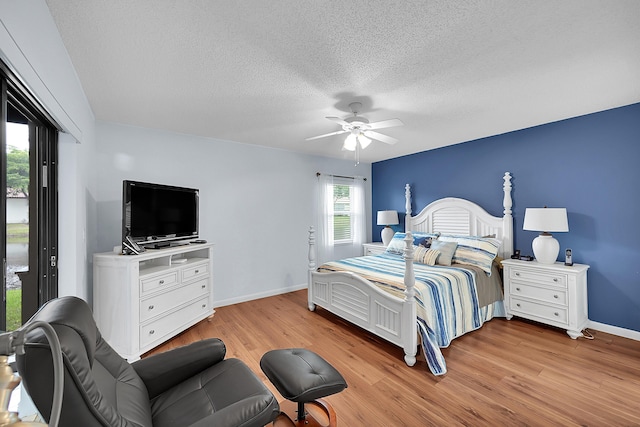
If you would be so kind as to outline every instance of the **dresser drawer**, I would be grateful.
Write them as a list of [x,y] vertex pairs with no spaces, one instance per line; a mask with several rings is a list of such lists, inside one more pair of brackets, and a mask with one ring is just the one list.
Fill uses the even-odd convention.
[[165,274],[147,278],[143,278],[140,280],[141,286],[141,294],[148,293],[157,290],[161,288],[167,288],[174,285],[178,283],[178,271],[173,271]]
[[528,284],[515,281],[511,281],[510,284],[510,295],[517,297],[525,297],[565,306],[567,305],[567,295],[566,290],[554,289],[532,286]]
[[543,284],[551,286],[558,286],[564,288],[567,286],[566,276],[562,274],[544,273],[530,271],[523,269],[513,268],[510,273],[510,279],[524,281],[533,282],[537,284]]
[[209,273],[208,268],[209,270],[209,266],[206,262],[187,267],[182,270],[182,281],[188,281],[208,277]]
[[209,292],[208,279],[203,280],[191,283],[182,287],[176,288],[164,293],[156,295],[140,301],[140,321],[143,322],[150,319],[186,302]]
[[184,330],[184,325],[196,319],[201,318],[212,311],[208,301],[208,297],[206,296],[194,302],[193,302],[174,312],[166,315],[158,319],[141,326],[139,339],[141,348],[143,348],[153,344],[153,343],[162,341],[165,336],[176,330]]
[[511,297],[509,303],[510,311],[517,315],[518,314],[523,314],[523,317],[545,319],[551,321],[556,324],[568,325],[568,317],[566,308],[555,307],[537,303],[521,299],[515,297]]

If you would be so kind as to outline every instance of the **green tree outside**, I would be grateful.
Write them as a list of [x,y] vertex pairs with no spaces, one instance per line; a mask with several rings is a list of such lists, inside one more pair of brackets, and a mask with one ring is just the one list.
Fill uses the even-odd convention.
[[26,150],[20,150],[12,147],[7,156],[7,187],[21,192],[28,197],[29,185],[29,152]]

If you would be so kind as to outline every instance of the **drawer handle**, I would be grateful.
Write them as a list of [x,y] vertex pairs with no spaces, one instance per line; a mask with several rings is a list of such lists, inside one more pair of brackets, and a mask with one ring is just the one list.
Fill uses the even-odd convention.
[[559,313],[558,312],[554,312],[555,317],[556,316],[559,316]]
[[161,285],[165,283],[165,281],[164,280],[160,280],[159,283]]
[[154,305],[150,305],[148,308],[149,310],[153,310],[154,309]]
[[202,284],[204,285],[201,285],[201,288],[204,289],[206,288],[206,285]]
[[558,279],[557,278],[553,278],[553,281],[557,283],[558,281]]
[[554,298],[557,299],[560,297],[556,294],[554,294]]
[[202,308],[206,308],[206,304],[202,304]]
[[518,287],[515,289],[518,291],[522,290]]
[[516,306],[519,307],[520,307],[520,303],[517,303]]
[[154,331],[153,329],[149,331],[149,335],[151,335],[155,334],[155,329]]
[[515,273],[516,276],[520,276],[520,273],[518,272]]
[[195,270],[194,273],[194,274],[198,274],[199,272],[199,270]]

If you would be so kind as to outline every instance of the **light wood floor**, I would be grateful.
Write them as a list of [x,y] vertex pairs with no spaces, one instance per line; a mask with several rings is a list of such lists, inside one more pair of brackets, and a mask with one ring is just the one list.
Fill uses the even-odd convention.
[[433,376],[421,357],[413,368],[404,365],[402,350],[350,325],[320,308],[314,313],[306,309],[306,290],[216,309],[214,319],[200,323],[149,354],[159,352],[208,337],[220,337],[227,345],[227,357],[237,357],[246,362],[281,401],[281,397],[260,370],[259,361],[263,353],[274,348],[304,347],[320,354],[342,373],[349,385],[343,392],[326,398],[335,408],[340,426],[439,426],[448,425],[490,426],[539,425],[640,426],[640,342],[594,331],[595,340],[572,340],[561,330],[521,320],[492,319],[480,329],[457,339],[443,351],[449,373],[440,377]]

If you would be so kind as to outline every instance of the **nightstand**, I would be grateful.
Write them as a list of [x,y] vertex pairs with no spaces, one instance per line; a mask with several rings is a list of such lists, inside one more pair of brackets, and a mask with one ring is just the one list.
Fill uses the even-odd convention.
[[384,246],[382,242],[373,242],[371,243],[364,243],[363,246],[363,250],[364,256],[375,255],[380,254],[386,251],[386,246]]
[[502,261],[504,268],[504,300],[507,319],[517,316],[565,329],[571,338],[575,339],[582,335],[581,331],[585,328],[588,321],[587,290],[587,275],[588,265],[578,264],[567,266],[558,262],[554,264],[541,264],[536,261],[525,261],[508,259]]

